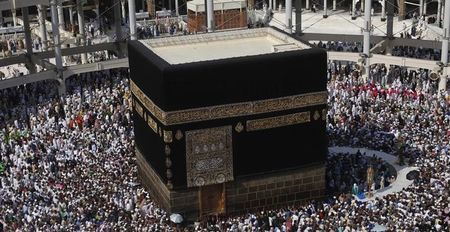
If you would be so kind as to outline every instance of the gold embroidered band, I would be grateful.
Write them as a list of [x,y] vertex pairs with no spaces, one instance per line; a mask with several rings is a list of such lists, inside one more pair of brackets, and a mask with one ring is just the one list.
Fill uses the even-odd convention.
[[131,83],[131,90],[133,94],[152,115],[164,125],[174,125],[193,122],[226,118],[272,112],[319,105],[323,105],[327,103],[327,93],[326,91],[303,94],[284,97],[250,102],[237,103],[214,106],[197,108],[175,111],[171,111],[165,112],[160,108],[149,98],[142,91],[132,80]]
[[247,131],[254,131],[274,128],[304,123],[310,122],[310,113],[308,112],[298,112],[300,113],[296,113],[284,115],[273,117],[258,119],[252,120],[248,120],[246,123],[246,127]]

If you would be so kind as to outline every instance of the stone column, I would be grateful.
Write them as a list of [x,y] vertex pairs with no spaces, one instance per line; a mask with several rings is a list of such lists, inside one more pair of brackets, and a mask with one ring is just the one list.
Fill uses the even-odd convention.
[[2,26],[4,22],[4,20],[3,15],[1,9],[0,12],[0,25]]
[[[114,21],[115,27],[116,41],[123,41],[124,39],[122,34],[121,19],[120,10],[121,12],[120,5],[120,1],[122,0],[115,0],[114,3],[115,3],[114,12]],[[122,58],[124,57],[124,53],[122,50],[120,45],[117,46],[118,50],[118,58]]]
[[[83,0],[77,0],[77,15],[79,28],[80,40],[80,45],[85,47],[86,43],[85,25],[84,23],[84,15],[82,3]],[[88,63],[87,62],[87,55],[86,53],[82,53],[81,56],[82,64]]]
[[47,38],[46,19],[46,6],[42,5],[38,5],[38,16],[40,31],[40,35],[42,43],[42,49],[43,51],[47,51]]
[[[28,57],[29,55],[30,57],[33,53],[33,46],[31,37],[31,33],[29,20],[29,16],[28,7],[23,7],[22,10],[23,25],[24,29],[25,39],[25,44]],[[29,61],[26,66],[30,73],[36,73],[36,65],[30,60]]]
[[65,30],[64,12],[64,10],[62,6],[62,2],[61,1],[58,5],[57,10],[59,25],[59,27],[60,31]]
[[438,0],[437,16],[437,18],[436,22],[438,26],[440,26],[441,18],[442,1],[443,0]]
[[60,95],[66,94],[65,93],[65,80],[63,79],[62,58],[61,45],[59,29],[59,21],[58,12],[57,8],[59,5],[57,0],[51,0],[50,5],[51,9],[52,25],[52,29],[53,39],[55,46],[54,51],[55,49],[55,61],[57,69],[57,79],[59,82],[59,86],[58,90]]
[[114,12],[114,18],[115,32],[117,40],[122,40],[121,22],[121,6],[120,1],[122,0],[115,0],[114,3],[115,5],[113,10]]
[[[449,29],[450,31],[450,4],[447,0],[444,6],[444,20],[442,41],[441,56],[441,61],[444,67],[447,67],[448,63],[449,36],[450,36]],[[441,75],[439,85],[439,89],[441,90],[445,90],[446,88],[446,84],[447,80],[446,75]]]
[[149,0],[145,1],[147,2],[147,11],[149,15],[152,19],[156,17],[155,1],[156,0]]
[[73,27],[74,25],[73,13],[73,9],[71,5],[69,8],[69,21],[71,26]]
[[422,0],[420,0],[419,3],[419,16],[422,16],[423,14],[424,5],[424,1]]
[[129,14],[129,20],[130,32],[131,40],[135,40],[137,39],[136,28],[136,11],[135,0],[128,0]]
[[301,15],[302,11],[302,0],[295,0],[296,18],[296,23],[295,27],[296,29],[296,33],[297,35],[301,35],[302,33],[302,26],[301,28],[302,19]]
[[285,31],[290,34],[292,33],[292,0],[286,0],[285,3],[285,23],[286,27]]
[[121,9],[122,23],[124,23],[125,25],[126,21],[126,15],[125,4],[125,0],[121,0]]
[[387,19],[386,26],[386,33],[387,37],[391,39],[394,37],[393,34],[393,27],[394,9],[394,1],[396,0],[385,0],[386,2],[385,9],[386,7],[386,21]]
[[399,5],[398,8],[399,9],[398,12],[399,12],[398,15],[398,19],[399,21],[404,20],[405,16],[405,11],[406,9],[405,4],[405,0],[398,0]]
[[176,16],[179,16],[179,5],[178,0],[175,0],[175,10]]
[[392,44],[391,42],[392,40],[388,38],[386,41],[385,55],[387,55],[391,56],[392,54]]
[[16,9],[12,9],[13,26],[15,26],[13,27],[17,26],[17,16]]
[[354,20],[356,19],[356,0],[352,0],[352,14],[351,19]]
[[208,19],[207,24],[208,32],[213,32],[215,28],[214,23],[214,7],[213,0],[207,0],[207,21]]
[[428,5],[427,0],[425,0],[424,3],[423,10],[423,14],[426,15],[427,15],[427,3]]
[[328,17],[327,12],[327,0],[323,0],[323,9],[324,7],[323,11],[324,9],[323,18],[327,18]]
[[[95,12],[97,16],[97,20],[100,20],[100,14],[99,4],[100,3],[96,2],[95,7]],[[100,25],[100,21],[98,22]]]
[[367,78],[370,78],[370,62],[369,64],[370,58],[370,42],[371,22],[371,0],[366,0],[365,3],[365,11],[364,15],[365,23],[365,27],[363,31],[363,53],[365,57],[365,69]]

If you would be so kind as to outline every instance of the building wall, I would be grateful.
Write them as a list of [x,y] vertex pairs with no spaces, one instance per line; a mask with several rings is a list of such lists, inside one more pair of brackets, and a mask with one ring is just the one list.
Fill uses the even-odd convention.
[[155,8],[156,10],[155,0],[146,0],[147,6],[147,12],[149,13],[149,17],[152,19],[156,17],[156,12]]
[[135,152],[137,160],[138,171],[138,175],[144,187],[150,194],[155,201],[165,210],[169,212],[182,212],[186,215],[187,214],[197,216],[199,208],[198,195],[198,188],[194,188],[178,190],[169,190],[165,183],[161,179],[159,175],[154,171],[140,151],[136,148]]
[[159,176],[155,171],[149,164],[141,152],[137,149],[135,149],[136,160],[138,168],[138,175],[144,188],[148,191],[152,197],[160,206],[166,210],[169,210],[171,205],[170,198],[170,192],[169,190]]
[[[284,171],[263,175],[258,175],[241,178],[225,184],[226,210],[226,214],[244,213],[248,210],[254,210],[276,208],[291,206],[295,204],[302,204],[313,199],[319,199],[325,197],[325,164],[320,164],[299,169]],[[197,220],[199,216],[199,189],[197,187],[179,190],[169,190],[147,162],[140,152],[136,150],[137,161],[139,174],[144,187],[158,204],[169,213],[180,213],[188,220]]]
[[301,204],[313,199],[317,199],[325,197],[325,166],[322,164],[307,168],[287,171],[261,176],[249,177],[236,180],[236,181],[227,183],[226,187],[227,209],[227,213],[235,213],[244,212],[249,209],[253,210],[284,207],[296,204]]
[[[246,9],[238,10],[240,9],[232,9],[234,10],[216,11],[214,12],[215,20],[215,26],[216,30],[220,30],[236,28],[240,28],[247,27],[247,14]],[[206,31],[205,14],[204,12],[200,12],[196,14],[192,11],[188,10],[188,28],[190,32],[199,32]]]
[[[143,184],[165,211],[181,213],[195,221],[199,211],[199,188],[189,186],[202,186],[206,183],[217,184],[226,182],[225,191],[226,208],[229,213],[239,212],[248,209],[269,208],[289,205],[325,196],[325,173],[324,166],[327,150],[327,139],[325,127],[326,105],[326,53],[318,49],[301,50],[247,57],[240,57],[175,65],[170,65],[141,43],[129,42],[131,87],[133,94],[133,115],[139,173]],[[232,161],[232,178],[221,178],[222,167],[210,156],[223,151],[215,146],[222,143],[232,145]],[[209,141],[212,136],[192,136],[200,130],[209,129],[212,135],[216,135],[215,131],[224,126],[230,127],[225,136]],[[196,155],[195,162],[186,162],[193,150]],[[302,72],[291,72],[301,67]],[[202,190],[202,193],[215,193]],[[208,195],[202,197],[207,200]]]
[[[136,145],[161,179],[170,189],[176,190],[185,189],[188,185],[188,174],[193,168],[187,168],[186,133],[201,129],[211,129],[226,126],[232,126],[231,138],[232,142],[233,170],[232,175],[236,178],[279,170],[291,169],[325,161],[327,151],[326,120],[326,53],[321,50],[311,49],[270,54],[174,65],[170,66],[139,41],[129,46],[130,62],[131,89],[133,93],[133,116]],[[205,143],[201,146],[212,147],[216,142]],[[302,72],[291,72],[300,68]]]

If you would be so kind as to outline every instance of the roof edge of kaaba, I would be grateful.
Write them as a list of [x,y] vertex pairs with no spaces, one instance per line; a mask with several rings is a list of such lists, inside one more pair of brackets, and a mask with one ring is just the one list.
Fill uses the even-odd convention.
[[142,53],[143,58],[150,60],[155,63],[155,67],[162,71],[171,65],[168,62],[161,58],[151,50],[139,41],[137,40],[133,40],[128,42],[128,48],[135,52],[139,51],[139,53]]
[[[287,33],[283,30],[277,27],[273,26],[269,26],[269,28],[281,33],[285,34],[285,35],[290,37],[307,45],[313,49],[317,49],[317,46],[316,46],[312,44],[307,40],[301,38],[300,35],[296,34],[292,33],[294,34]],[[318,49],[321,49],[326,52],[326,50],[321,48]]]
[[324,50],[315,48],[274,53],[251,56],[246,56],[171,65],[139,41],[130,41],[129,45],[130,69],[131,78],[147,97],[163,111],[175,111],[244,102],[255,101],[309,93],[326,91],[326,73],[327,55]]

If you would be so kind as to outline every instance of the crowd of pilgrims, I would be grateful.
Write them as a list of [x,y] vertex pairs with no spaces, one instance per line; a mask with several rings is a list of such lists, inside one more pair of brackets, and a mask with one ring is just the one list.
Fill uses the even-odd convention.
[[359,42],[355,42],[329,41],[319,41],[317,42],[313,42],[312,44],[317,47],[325,49],[329,51],[352,52],[357,53],[359,53],[363,51],[363,44]]
[[[358,197],[360,197],[362,193],[382,189],[389,186],[396,177],[396,172],[394,168],[382,159],[374,156],[368,157],[359,151],[355,154],[344,153],[330,154],[327,161],[326,175],[327,189],[328,193],[332,194],[336,194],[350,192]],[[374,172],[373,175],[373,182],[371,186],[368,186],[367,177],[367,171],[371,166]]]
[[141,24],[137,27],[137,34],[140,39],[148,39],[161,36],[174,35],[184,34],[184,35],[188,34],[188,30],[187,26],[181,19],[177,18],[165,19],[161,19],[156,21],[145,22]]
[[[58,96],[56,83],[45,81],[0,91],[0,230],[9,231],[173,231],[183,229],[190,231],[367,231],[377,224],[384,225],[389,231],[450,231],[450,199],[449,140],[450,130],[449,91],[439,92],[435,81],[428,78],[427,70],[409,70],[399,67],[372,66],[372,77],[365,83],[353,64],[330,62],[327,88],[329,93],[327,127],[331,146],[363,147],[387,152],[404,158],[409,164],[419,167],[420,176],[413,184],[402,191],[364,202],[356,200],[348,188],[335,189],[328,199],[300,205],[292,205],[279,209],[256,209],[245,214],[226,217],[213,217],[192,224],[176,225],[170,222],[169,215],[157,205],[139,183],[133,150],[134,140],[128,70],[124,69],[95,72],[67,79],[67,95]],[[384,164],[375,162],[374,168],[380,173],[386,172]],[[361,171],[350,167],[341,174]],[[343,162],[330,157],[329,164]],[[342,185],[335,179],[335,186]]]
[[6,231],[60,231],[92,231],[98,229],[105,231],[131,231],[141,227],[147,230],[159,231],[164,230],[168,216],[151,201],[147,192],[138,184],[136,167],[133,155],[133,129],[131,120],[130,95],[126,70],[116,70],[89,74],[81,78],[76,77],[70,78],[67,82],[68,93],[64,96],[58,96],[56,82],[41,82],[1,91],[0,132],[0,226]]
[[413,58],[419,59],[434,60],[440,60],[441,58],[441,50],[439,49],[424,48],[420,47],[404,46],[394,46],[391,53],[392,56],[397,56]]
[[[441,50],[439,49],[426,48],[409,46],[394,46],[390,52],[391,56],[395,56],[413,58],[417,59],[434,60],[439,61],[441,58]],[[319,41],[313,43],[314,46],[325,49],[328,51],[351,52],[356,53],[363,53],[363,47],[362,43],[358,42],[352,42],[330,41]],[[371,48],[375,45],[371,44]]]

